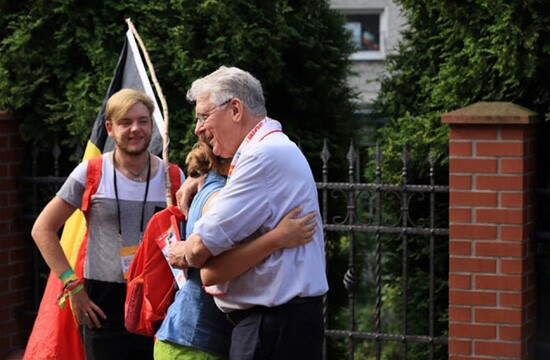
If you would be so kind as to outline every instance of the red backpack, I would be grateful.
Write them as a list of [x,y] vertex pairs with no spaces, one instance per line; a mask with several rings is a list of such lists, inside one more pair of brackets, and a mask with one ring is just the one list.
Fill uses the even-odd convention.
[[[181,224],[183,216],[176,206],[170,206],[155,214],[149,222],[144,233],[143,240],[137,251],[128,271],[127,288],[125,307],[125,326],[130,332],[146,336],[154,336],[166,314],[168,308],[173,301],[176,290],[174,275],[156,239],[165,239],[168,232],[172,232],[174,223]],[[174,217],[175,221],[170,220]]]

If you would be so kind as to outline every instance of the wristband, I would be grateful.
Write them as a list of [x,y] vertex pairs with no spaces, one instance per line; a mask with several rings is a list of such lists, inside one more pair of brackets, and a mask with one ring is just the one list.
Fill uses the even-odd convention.
[[75,276],[75,279],[68,279],[62,291],[62,292],[57,299],[57,302],[61,308],[62,309],[64,309],[66,302],[67,298],[73,296],[79,292],[84,288],[82,281]]
[[75,281],[79,280],[77,276],[74,273],[70,275],[63,280],[64,289],[71,283]]
[[75,275],[75,274],[72,268],[69,268],[69,269],[62,273],[59,278],[64,284],[65,282],[65,280],[71,275]]

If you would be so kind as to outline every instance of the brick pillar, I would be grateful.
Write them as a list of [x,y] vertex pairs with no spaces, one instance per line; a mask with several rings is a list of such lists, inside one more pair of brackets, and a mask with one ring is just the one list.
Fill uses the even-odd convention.
[[29,229],[25,229],[19,218],[23,208],[23,200],[16,182],[16,177],[22,174],[22,150],[19,139],[18,122],[13,118],[4,112],[0,111],[0,360],[14,350],[24,346],[27,341],[24,328],[28,327],[20,315],[24,311],[31,309],[33,300],[32,285],[32,243],[29,239]]
[[535,317],[535,301],[534,244],[532,238],[534,227],[533,201],[532,196],[535,177],[535,160],[536,116],[532,111],[511,103],[495,102],[482,102],[442,115],[442,122],[450,125],[450,174],[449,313],[449,360],[480,359],[528,359],[532,357],[531,350],[536,328]]

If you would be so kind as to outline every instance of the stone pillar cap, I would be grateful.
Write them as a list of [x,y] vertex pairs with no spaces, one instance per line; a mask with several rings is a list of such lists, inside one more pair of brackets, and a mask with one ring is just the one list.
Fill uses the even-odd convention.
[[538,123],[539,119],[536,112],[511,102],[479,102],[468,106],[442,115],[442,123],[451,124],[531,124]]

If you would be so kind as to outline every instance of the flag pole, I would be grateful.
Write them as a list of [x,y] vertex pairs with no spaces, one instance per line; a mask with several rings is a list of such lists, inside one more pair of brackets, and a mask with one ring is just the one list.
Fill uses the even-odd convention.
[[152,62],[151,62],[144,44],[140,36],[130,18],[127,18],[126,21],[138,43],[143,54],[146,62],[154,85],[162,107],[164,122],[164,127],[162,136],[163,142],[163,149],[162,154],[164,166],[164,171],[166,187],[166,200],[167,206],[173,205],[172,193],[171,189],[172,185],[170,180],[169,171],[169,158],[168,149],[170,140],[168,133],[169,126],[168,107],[160,85],[157,79],[155,71]]

